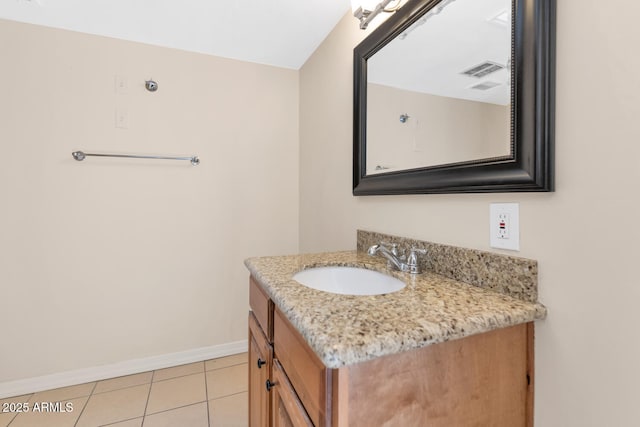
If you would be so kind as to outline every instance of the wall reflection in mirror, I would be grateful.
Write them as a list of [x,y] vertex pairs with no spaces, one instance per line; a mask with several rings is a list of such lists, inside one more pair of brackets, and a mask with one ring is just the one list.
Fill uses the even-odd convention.
[[511,102],[512,4],[510,0],[444,0],[368,59],[367,68],[366,133],[367,137],[366,175],[493,158],[507,157],[512,154],[511,120],[512,116]]

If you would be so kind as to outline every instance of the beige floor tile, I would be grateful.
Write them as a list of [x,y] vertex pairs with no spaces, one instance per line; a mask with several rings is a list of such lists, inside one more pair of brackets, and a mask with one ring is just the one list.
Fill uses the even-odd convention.
[[92,395],[87,403],[85,409],[77,423],[77,427],[87,426],[92,427],[131,419],[143,416],[149,392],[150,384],[146,384],[108,392]]
[[0,427],[7,427],[17,414],[15,413],[0,413]]
[[248,387],[248,365],[246,364],[236,365],[220,369],[209,371],[206,373],[208,398],[210,400],[247,391]]
[[209,400],[209,414],[211,427],[239,427],[248,425],[248,393],[244,392],[235,395],[229,396],[214,400]]
[[248,361],[248,353],[242,353],[234,355],[205,361],[206,371],[223,368],[240,364],[247,363]]
[[152,386],[146,413],[149,414],[155,413],[206,401],[205,376],[203,372],[199,374],[190,375],[153,383]]
[[201,427],[209,427],[208,418],[207,405],[206,401],[198,404],[192,405],[150,415],[145,417],[144,423],[144,427],[173,427],[178,426]]
[[204,372],[204,363],[202,362],[193,363],[169,368],[154,371],[153,381],[160,381],[173,378],[200,373]]
[[[40,427],[44,426],[51,427],[73,427],[81,413],[89,397],[83,397],[75,399],[60,401],[62,410],[53,412],[43,411],[43,407],[39,406],[40,410],[35,410],[37,402],[39,405],[43,402],[47,403],[52,401],[41,401],[35,400],[30,403],[30,412],[18,414],[10,425],[13,427]],[[66,403],[73,405],[67,409]]]
[[43,401],[53,402],[67,400],[82,397],[89,396],[92,392],[96,383],[94,382],[82,384],[35,393],[30,400],[32,402],[45,402]]
[[0,399],[0,427],[7,427],[14,418],[18,413],[13,410],[19,409],[14,406],[8,407],[6,409],[12,412],[2,412],[4,408],[4,403],[11,404],[23,404],[28,402],[32,395],[28,394],[26,395],[18,396],[4,399]]
[[98,382],[93,392],[94,394],[106,392],[125,388],[150,383],[153,374],[152,371],[138,374],[120,377],[104,380]]
[[141,427],[143,422],[143,418],[138,418],[134,419],[105,425],[105,427]]

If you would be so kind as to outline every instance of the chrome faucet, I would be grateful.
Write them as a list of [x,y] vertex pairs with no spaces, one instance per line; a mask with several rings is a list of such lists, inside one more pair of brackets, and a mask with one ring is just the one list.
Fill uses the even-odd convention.
[[368,253],[370,256],[374,256],[378,253],[387,259],[388,263],[387,264],[389,268],[394,268],[403,272],[408,272],[413,274],[417,274],[421,272],[418,260],[418,254],[425,254],[428,252],[424,249],[412,247],[409,256],[405,258],[405,255],[399,255],[397,244],[388,244],[392,249],[387,248],[383,242],[372,246],[368,249]]

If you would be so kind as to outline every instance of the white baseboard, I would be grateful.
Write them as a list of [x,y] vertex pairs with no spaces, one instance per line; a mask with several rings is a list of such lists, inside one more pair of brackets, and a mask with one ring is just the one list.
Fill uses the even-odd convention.
[[0,383],[0,399],[28,394],[46,390],[128,375],[180,365],[242,353],[248,351],[248,342],[244,340],[229,343],[156,356],[125,361],[107,365],[80,369],[42,376]]

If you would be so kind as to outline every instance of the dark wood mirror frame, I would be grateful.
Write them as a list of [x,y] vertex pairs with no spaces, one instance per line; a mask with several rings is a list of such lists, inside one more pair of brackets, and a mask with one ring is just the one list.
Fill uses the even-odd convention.
[[512,152],[510,156],[378,174],[366,175],[367,60],[431,9],[441,0],[409,0],[407,4],[375,30],[354,49],[354,130],[353,195],[370,195],[441,193],[522,192],[545,192],[554,191],[554,130],[555,94],[555,0],[513,0],[512,51],[512,91],[511,138]]

